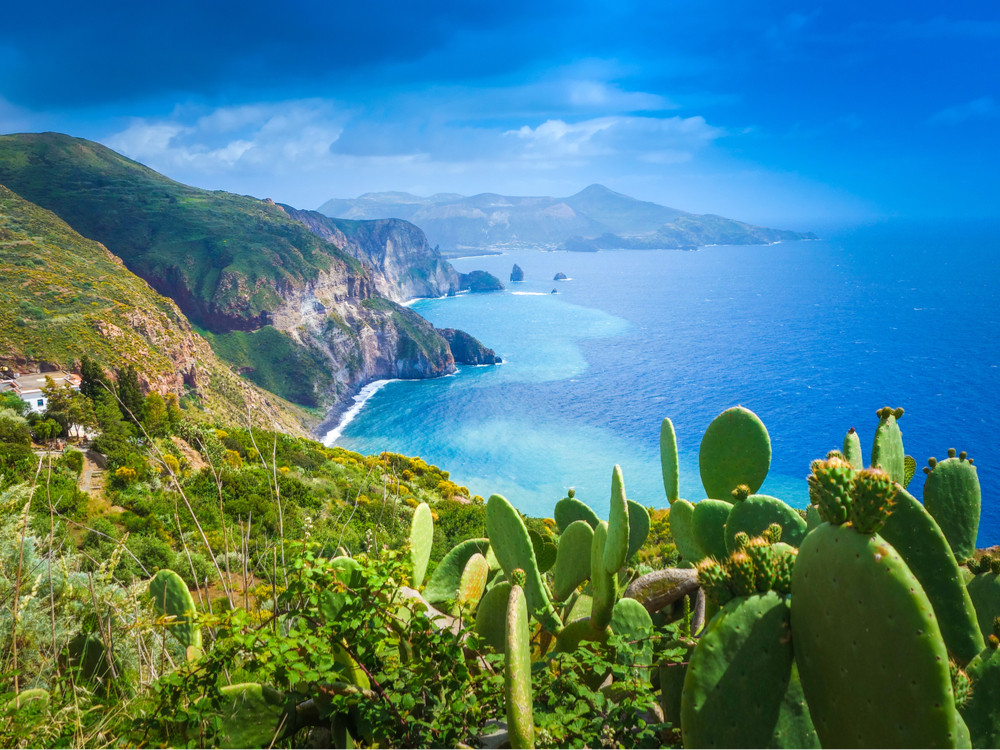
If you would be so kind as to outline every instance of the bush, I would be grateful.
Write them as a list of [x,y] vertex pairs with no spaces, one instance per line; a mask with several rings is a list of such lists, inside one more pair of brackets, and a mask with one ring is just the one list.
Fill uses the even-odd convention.
[[64,454],[60,462],[78,476],[82,471],[84,463],[84,457],[83,453],[77,450],[67,450]]

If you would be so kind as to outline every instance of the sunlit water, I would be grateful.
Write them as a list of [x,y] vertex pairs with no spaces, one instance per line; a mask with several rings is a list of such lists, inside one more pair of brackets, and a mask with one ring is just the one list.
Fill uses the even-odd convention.
[[[968,451],[978,464],[984,507],[979,544],[1000,543],[1000,456],[993,413],[1000,391],[998,328],[998,241],[984,228],[880,226],[834,235],[833,239],[758,247],[709,247],[697,251],[612,251],[590,254],[529,251],[454,261],[460,271],[484,268],[506,281],[514,262],[525,270],[525,282],[508,285],[508,292],[419,301],[413,307],[437,326],[463,328],[496,350],[505,362],[499,367],[463,367],[457,376],[430,381],[392,382],[374,393],[335,443],[367,454],[387,450],[419,456],[450,471],[454,480],[482,496],[500,492],[527,514],[546,516],[571,485],[602,514],[606,513],[613,464],[621,464],[629,497],[648,505],[665,505],[658,456],[659,423],[667,415],[674,421],[679,441],[682,495],[696,501],[704,496],[696,463],[700,437],[713,416],[737,403],[756,411],[770,431],[773,450],[772,469],[762,490],[802,507],[807,501],[806,476],[810,460],[840,445],[847,427],[858,428],[867,459],[880,406],[905,406],[901,425],[906,449],[922,467],[929,456],[944,457],[949,446]],[[920,471],[909,489],[920,498],[923,476]],[[570,281],[553,282],[556,272],[567,273]]]

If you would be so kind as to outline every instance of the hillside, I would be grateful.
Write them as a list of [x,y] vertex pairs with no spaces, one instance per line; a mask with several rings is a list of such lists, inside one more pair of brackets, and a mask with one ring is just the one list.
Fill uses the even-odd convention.
[[53,212],[84,236],[99,241],[160,293],[173,299],[192,322],[206,332],[216,352],[256,383],[305,406],[326,407],[344,401],[366,383],[379,378],[425,378],[453,372],[455,364],[447,342],[420,316],[379,295],[394,283],[333,243],[322,238],[271,201],[190,187],[173,181],[98,144],[58,133],[0,136],[0,181],[27,199]]
[[404,193],[370,193],[355,199],[333,199],[320,206],[320,213],[347,219],[374,219],[394,217],[411,221],[424,230],[430,243],[441,246],[445,255],[508,246],[539,246],[549,249],[562,248],[569,239],[582,240],[593,248],[677,248],[725,242],[732,244],[760,244],[783,240],[807,239],[813,235],[755,226],[713,215],[697,215],[626,196],[599,185],[593,185],[567,198],[505,196],[489,193],[468,197],[451,194],[440,194],[425,198]]
[[251,403],[269,423],[276,422],[289,432],[302,433],[303,411],[242,381],[219,360],[172,301],[156,293],[147,283],[127,270],[105,247],[78,234],[54,214],[27,201],[0,184],[0,265],[5,269],[0,278],[0,361],[15,367],[48,363],[71,369],[84,353],[109,368],[133,364],[155,391],[179,393],[187,390],[200,396],[200,403],[209,414],[231,418]]

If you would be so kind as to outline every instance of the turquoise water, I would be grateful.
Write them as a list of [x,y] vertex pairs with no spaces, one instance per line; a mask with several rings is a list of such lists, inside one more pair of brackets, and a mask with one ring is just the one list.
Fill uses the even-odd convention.
[[[454,261],[460,271],[483,268],[506,280],[515,262],[525,270],[526,280],[501,293],[418,301],[413,307],[438,326],[467,329],[506,360],[498,367],[463,367],[456,376],[430,381],[391,382],[370,398],[336,443],[366,453],[388,450],[419,456],[452,472],[452,479],[484,497],[499,491],[526,513],[546,516],[571,485],[602,514],[607,506],[612,465],[621,464],[629,497],[648,505],[665,505],[658,459],[658,426],[665,415],[675,422],[680,450],[682,495],[696,501],[703,496],[696,463],[700,436],[713,416],[738,402],[759,414],[770,431],[774,455],[770,474],[762,490],[800,506],[806,503],[808,462],[839,446],[847,427],[857,427],[867,454],[881,405],[906,407],[901,423],[907,450],[922,464],[953,446],[975,457],[985,492],[980,544],[1000,542],[1000,517],[995,490],[1000,456],[989,414],[1000,392],[997,298],[992,285],[1000,270],[996,242],[986,228],[946,229],[882,226],[841,233],[828,240],[759,247],[710,247],[695,251],[613,251],[591,254],[522,252]],[[566,272],[570,281],[552,282],[555,272]],[[922,473],[911,488],[919,498]]]

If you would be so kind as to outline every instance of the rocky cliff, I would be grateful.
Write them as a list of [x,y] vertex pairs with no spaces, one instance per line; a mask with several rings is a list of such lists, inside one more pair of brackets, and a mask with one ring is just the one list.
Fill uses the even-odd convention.
[[437,330],[447,341],[456,363],[468,365],[492,365],[502,362],[501,358],[497,356],[494,350],[486,347],[474,337],[464,331],[448,328]]
[[[367,244],[380,272],[313,232],[271,201],[183,186],[100,145],[58,134],[0,136],[0,181],[63,219],[82,235],[102,243],[134,273],[174,300],[186,316],[208,331],[214,349],[252,381],[306,406],[327,407],[345,399],[374,378],[431,377],[454,371],[454,360],[447,342],[419,315],[378,294],[381,286],[397,298],[418,287],[415,279],[387,288],[402,256],[396,249],[412,239],[403,223],[385,222],[355,232],[357,247]],[[450,265],[438,263],[425,279],[424,291],[448,292],[451,282]],[[442,291],[436,286],[439,276],[449,283]],[[380,243],[385,250],[380,256],[372,248]]]

